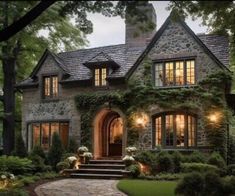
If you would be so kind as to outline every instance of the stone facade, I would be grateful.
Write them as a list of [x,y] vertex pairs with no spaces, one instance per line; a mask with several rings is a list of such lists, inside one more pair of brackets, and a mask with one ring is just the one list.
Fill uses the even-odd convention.
[[[59,85],[59,96],[57,100],[49,101],[42,99],[42,77],[48,75],[57,74],[61,81],[63,74],[63,70],[58,65],[56,61],[49,55],[42,65],[36,75],[38,79],[38,87],[27,88],[23,89],[22,118],[22,130],[23,137],[26,142],[27,126],[32,122],[41,122],[65,120],[69,122],[69,137],[75,139],[80,144],[81,121],[80,120],[81,116],[76,107],[75,100],[75,96],[82,92],[107,91],[115,89],[123,90],[128,86],[124,85],[108,86],[105,88],[100,89],[92,86],[86,87],[78,87],[75,82],[71,85]],[[209,74],[221,69],[218,65],[193,38],[182,25],[176,22],[172,22],[171,21],[145,58],[146,59],[150,59],[152,64],[154,65],[154,61],[161,60],[165,60],[183,58],[195,58],[195,64],[196,80],[197,82],[203,79]],[[142,149],[152,149],[153,133],[152,118],[155,114],[173,110],[170,108],[162,108],[158,104],[154,105],[150,105],[147,113],[149,120],[144,131],[141,134],[139,138],[139,147]],[[191,112],[197,115],[197,147],[204,147],[208,146],[204,128],[203,115],[200,111],[200,107],[197,112],[196,110]],[[133,73],[129,80],[134,80],[143,81],[144,76],[144,66],[142,62]]]

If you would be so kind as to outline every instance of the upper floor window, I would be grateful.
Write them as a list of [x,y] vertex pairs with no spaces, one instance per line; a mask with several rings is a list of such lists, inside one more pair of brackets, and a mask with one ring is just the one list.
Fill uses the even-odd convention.
[[43,77],[43,96],[45,99],[50,98],[54,98],[58,97],[58,76],[45,76],[47,77]]
[[195,61],[193,60],[182,60],[180,61],[173,61],[157,63],[155,65],[155,86],[176,86],[187,85],[191,85],[195,84]]
[[107,79],[107,68],[96,68],[95,71],[95,78],[94,76],[95,80],[95,86],[106,86],[107,84],[106,77]]

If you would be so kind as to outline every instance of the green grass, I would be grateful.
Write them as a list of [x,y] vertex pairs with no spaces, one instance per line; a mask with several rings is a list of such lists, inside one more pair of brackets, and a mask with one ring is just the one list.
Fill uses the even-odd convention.
[[176,186],[177,182],[173,181],[157,181],[139,180],[120,180],[118,184],[117,183],[117,188],[130,196],[173,196],[174,194],[174,190]]

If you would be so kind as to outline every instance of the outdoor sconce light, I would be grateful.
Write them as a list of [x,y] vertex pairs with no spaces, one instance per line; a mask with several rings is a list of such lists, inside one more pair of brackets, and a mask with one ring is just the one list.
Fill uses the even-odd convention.
[[136,127],[141,128],[145,128],[148,122],[148,116],[144,113],[139,113],[135,115],[135,121]]
[[221,120],[222,116],[223,115],[219,112],[211,112],[208,116],[208,120],[212,123],[214,124],[219,122]]

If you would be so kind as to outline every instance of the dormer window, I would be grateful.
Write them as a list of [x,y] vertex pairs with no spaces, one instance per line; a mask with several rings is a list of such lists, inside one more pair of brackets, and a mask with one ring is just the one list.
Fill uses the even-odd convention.
[[95,73],[94,77],[95,81],[95,86],[106,86],[107,84],[106,77],[107,79],[107,68],[95,68],[95,72],[93,73]]
[[195,78],[195,61],[193,60],[180,60],[176,61],[172,61],[162,62],[156,63],[154,67],[155,73],[154,72],[155,78],[155,86],[159,87],[164,86],[177,86],[190,85],[194,85],[196,81]]
[[57,98],[58,96],[58,76],[47,76],[43,77],[43,98],[46,99],[50,99]]

